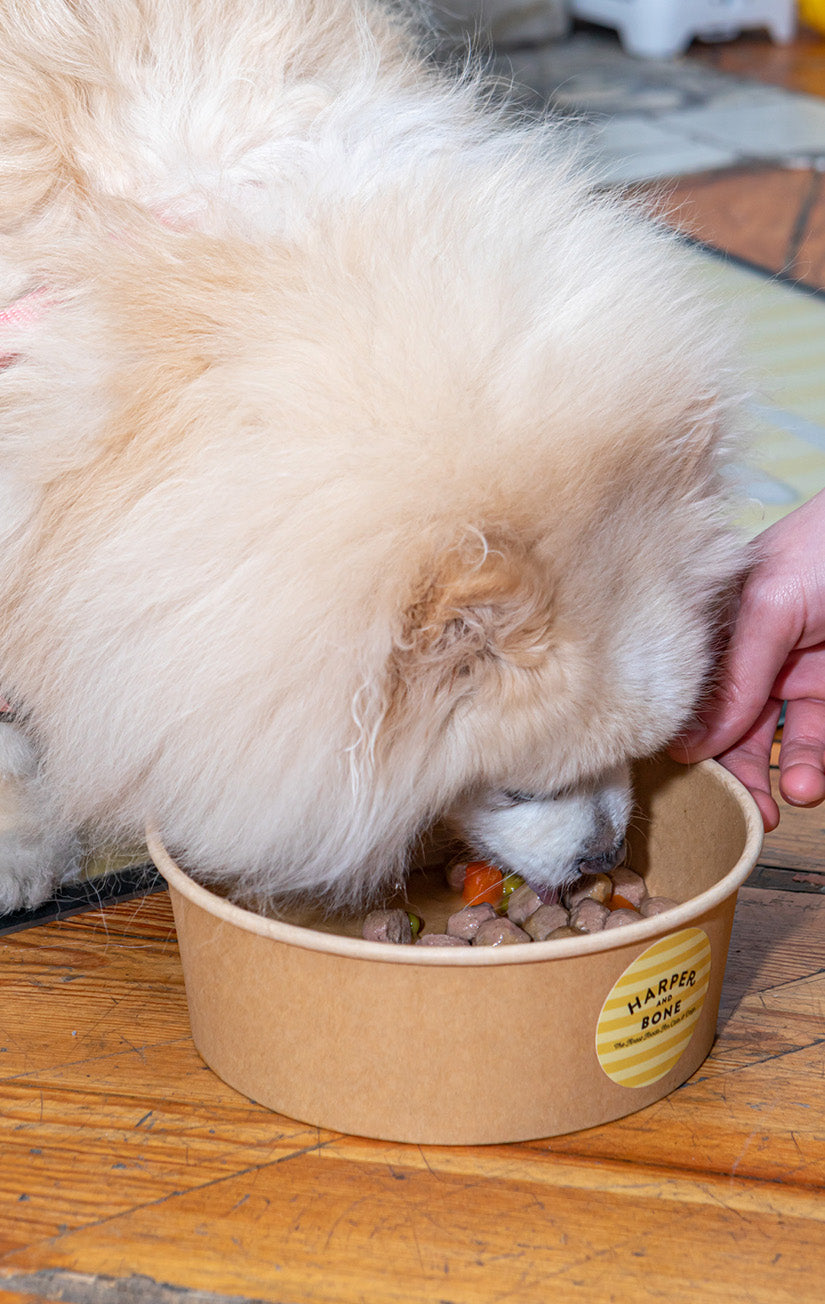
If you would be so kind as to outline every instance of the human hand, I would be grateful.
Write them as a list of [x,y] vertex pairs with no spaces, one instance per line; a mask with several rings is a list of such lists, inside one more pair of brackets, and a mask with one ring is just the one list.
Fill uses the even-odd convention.
[[670,752],[681,761],[695,761],[714,756],[749,789],[756,800],[768,831],[779,823],[779,809],[770,787],[770,753],[783,701],[787,703],[779,761],[781,795],[791,805],[810,806],[825,801],[825,491],[765,531],[756,542],[756,560],[744,583],[719,687],[700,715],[700,722],[673,745]]

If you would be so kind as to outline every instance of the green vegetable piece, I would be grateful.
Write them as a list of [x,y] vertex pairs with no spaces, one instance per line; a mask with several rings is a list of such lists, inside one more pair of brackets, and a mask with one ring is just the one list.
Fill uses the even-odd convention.
[[509,874],[504,877],[502,885],[502,890],[505,898],[511,895],[519,887],[524,885],[525,880],[519,874]]

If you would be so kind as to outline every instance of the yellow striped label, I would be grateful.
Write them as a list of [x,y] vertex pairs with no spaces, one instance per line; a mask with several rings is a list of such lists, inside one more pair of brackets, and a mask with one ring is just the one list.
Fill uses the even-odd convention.
[[680,931],[656,942],[633,961],[615,983],[603,1004],[596,1030],[596,1052],[603,1070],[611,1080],[630,1088],[643,1087],[660,1079],[673,1067],[689,1043],[705,999],[711,970],[711,948],[707,935],[698,927]]

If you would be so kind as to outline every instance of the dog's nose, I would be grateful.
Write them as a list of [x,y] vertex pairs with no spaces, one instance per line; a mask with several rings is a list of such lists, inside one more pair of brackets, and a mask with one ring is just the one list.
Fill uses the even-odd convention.
[[605,848],[603,842],[587,848],[586,854],[576,867],[579,874],[587,874],[607,873],[620,863],[624,854],[624,839],[619,839],[611,842],[609,846]]

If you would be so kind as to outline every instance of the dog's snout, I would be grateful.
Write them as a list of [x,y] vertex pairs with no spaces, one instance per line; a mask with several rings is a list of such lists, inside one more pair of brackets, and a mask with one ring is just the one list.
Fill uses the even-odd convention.
[[586,849],[585,854],[576,868],[579,874],[585,874],[608,873],[623,860],[625,852],[625,843],[623,838],[614,839],[606,848],[603,843]]

